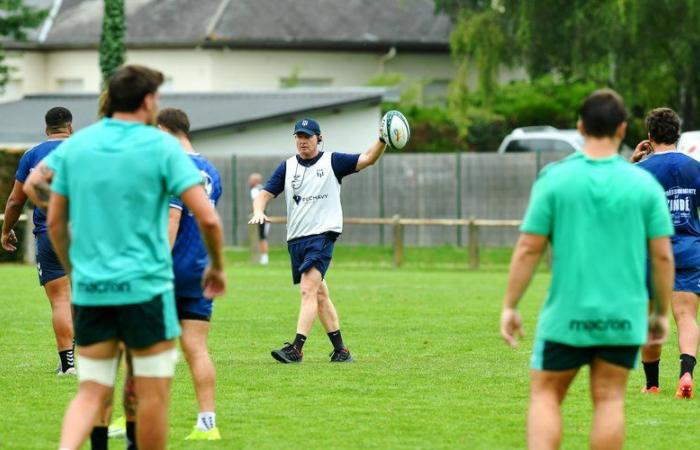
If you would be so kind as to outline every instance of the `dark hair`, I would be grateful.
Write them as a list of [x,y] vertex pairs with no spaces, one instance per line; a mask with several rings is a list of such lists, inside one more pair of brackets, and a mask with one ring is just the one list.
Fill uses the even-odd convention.
[[163,74],[156,70],[144,66],[136,65],[129,65],[119,68],[109,80],[108,89],[109,109],[105,111],[108,116],[115,112],[135,112],[141,105],[146,95],[155,93],[164,80]]
[[669,108],[655,108],[648,113],[645,119],[645,124],[649,134],[654,141],[661,144],[674,144],[679,140],[680,136],[681,124],[680,119],[676,112]]
[[58,106],[49,109],[45,115],[45,122],[48,134],[64,131],[67,129],[68,124],[72,123],[72,114],[67,108]]
[[166,108],[161,110],[157,118],[157,124],[165,127],[169,130],[176,134],[184,134],[185,136],[189,136],[190,124],[187,114],[182,110],[175,108]]
[[622,97],[616,92],[610,89],[602,89],[594,92],[585,100],[580,110],[580,117],[586,134],[595,137],[613,137],[618,127],[627,120],[627,114]]

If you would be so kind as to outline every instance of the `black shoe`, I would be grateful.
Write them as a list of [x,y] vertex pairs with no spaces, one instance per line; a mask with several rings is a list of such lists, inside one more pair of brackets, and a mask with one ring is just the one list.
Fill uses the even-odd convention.
[[348,349],[345,348],[340,350],[335,350],[331,352],[330,357],[331,357],[330,362],[352,362],[354,361]]
[[299,351],[293,344],[286,342],[284,347],[278,350],[271,351],[271,356],[281,363],[300,363],[303,358],[303,352]]

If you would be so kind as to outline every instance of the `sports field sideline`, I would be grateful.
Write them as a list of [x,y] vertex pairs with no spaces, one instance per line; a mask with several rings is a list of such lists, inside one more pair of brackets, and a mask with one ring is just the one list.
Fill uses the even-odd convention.
[[[522,305],[527,336],[516,352],[503,345],[498,332],[498,317],[507,274],[507,251],[485,252],[482,271],[467,271],[465,249],[408,249],[406,268],[390,269],[391,250],[344,247],[340,242],[328,278],[355,364],[329,365],[330,343],[317,324],[304,349],[305,359],[301,365],[280,365],[268,353],[290,338],[298,309],[298,293],[291,283],[285,250],[274,248],[271,267],[249,265],[246,252],[228,252],[230,291],[216,303],[209,345],[217,368],[217,417],[223,440],[216,442],[184,442],[197,409],[190,377],[184,360],[178,364],[170,410],[170,448],[263,449],[525,448],[525,411],[528,395],[528,364],[537,310],[545,293],[550,274],[539,272]],[[62,414],[76,387],[76,378],[55,378],[56,362],[49,307],[32,266],[4,265],[0,267],[0,347],[3,353],[0,374],[0,449],[56,448]],[[641,369],[632,372],[627,398],[627,449],[663,449],[694,448],[699,401],[680,401],[673,398],[677,374],[677,351],[675,332],[666,347],[661,370],[662,395],[653,397],[638,394],[644,378]],[[564,449],[586,448],[591,408],[584,374],[576,382],[564,406]],[[123,448],[123,441],[112,440],[110,448]],[[115,414],[121,414],[121,398],[115,400]]]

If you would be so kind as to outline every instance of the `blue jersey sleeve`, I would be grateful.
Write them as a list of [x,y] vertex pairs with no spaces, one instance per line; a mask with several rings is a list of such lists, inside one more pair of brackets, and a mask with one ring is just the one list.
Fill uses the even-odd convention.
[[357,169],[356,169],[360,154],[332,153],[331,156],[331,163],[333,171],[339,183],[340,183],[345,176],[357,173]]
[[169,201],[169,206],[173,208],[176,208],[182,210],[184,206],[184,204],[180,198],[178,197],[171,197]]
[[272,194],[276,197],[277,196],[284,191],[285,180],[286,174],[286,161],[282,161],[268,181],[263,189],[268,192]]
[[20,182],[24,183],[28,177],[33,166],[34,166],[33,162],[32,152],[27,150],[21,158],[16,172],[15,179]]

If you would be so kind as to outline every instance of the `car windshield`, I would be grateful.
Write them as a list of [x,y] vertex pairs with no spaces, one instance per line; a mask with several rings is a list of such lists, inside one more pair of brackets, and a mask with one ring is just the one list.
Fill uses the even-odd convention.
[[576,150],[572,145],[565,141],[557,139],[513,139],[507,146],[505,150],[506,153],[525,152],[572,152]]

